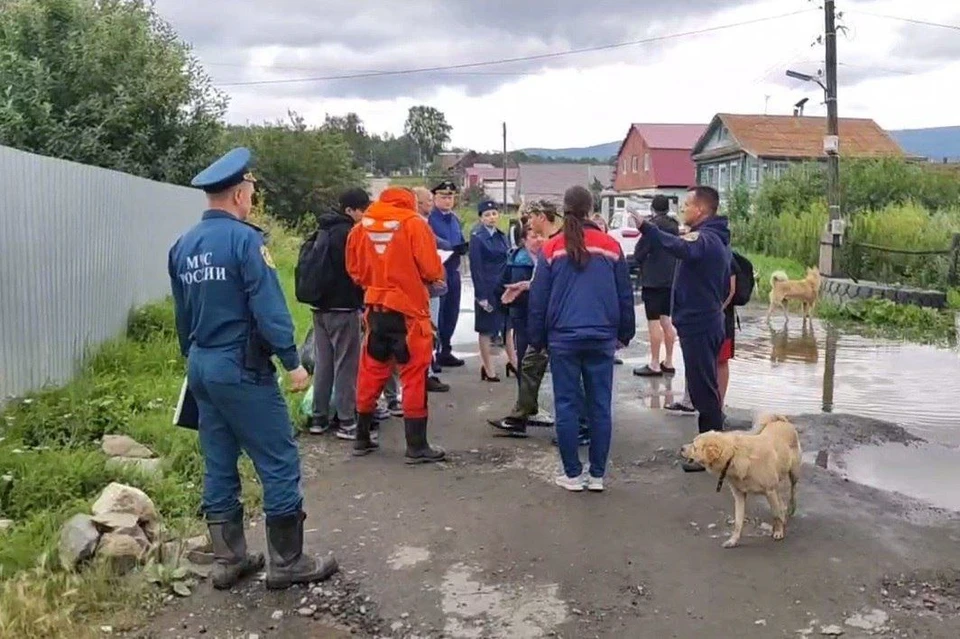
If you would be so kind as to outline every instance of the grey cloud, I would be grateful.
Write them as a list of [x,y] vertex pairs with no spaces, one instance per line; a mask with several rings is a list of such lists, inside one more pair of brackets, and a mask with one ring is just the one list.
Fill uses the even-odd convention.
[[[353,73],[443,66],[548,53],[560,50],[599,46],[688,28],[690,18],[708,19],[714,14],[729,7],[751,4],[752,0],[551,0],[409,0],[405,2],[364,0],[272,1],[230,0],[230,14],[224,17],[222,6],[193,0],[156,0],[157,10],[194,49],[217,84],[240,82],[349,75]],[[666,48],[660,45],[448,71],[404,75],[226,88],[232,91],[266,91],[275,96],[306,96],[378,99],[419,97],[440,87],[460,87],[472,96],[482,96],[517,78],[547,68],[583,68],[632,58],[640,51],[649,58]],[[254,51],[276,51],[270,69],[254,63]]]

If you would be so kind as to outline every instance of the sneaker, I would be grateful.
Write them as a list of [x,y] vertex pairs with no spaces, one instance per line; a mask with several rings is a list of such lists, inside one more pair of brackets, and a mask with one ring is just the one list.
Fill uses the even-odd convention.
[[664,410],[671,412],[676,413],[687,415],[692,415],[696,413],[696,411],[692,406],[688,406],[678,402],[664,406]]
[[587,481],[587,489],[592,492],[602,492],[604,488],[603,478],[590,476]]
[[487,420],[491,425],[508,435],[509,436],[527,438],[526,422],[510,417],[508,417],[502,420]]
[[321,435],[327,432],[330,427],[329,420],[323,418],[313,417],[309,420],[308,432],[313,435]]
[[357,436],[357,428],[355,424],[343,425],[342,423],[337,429],[335,433],[336,437],[343,440],[355,441]]
[[391,418],[391,414],[387,406],[381,402],[378,402],[377,406],[374,413],[374,421],[385,421]]
[[560,487],[572,492],[582,492],[584,488],[584,481],[583,477],[578,477],[572,478],[568,477],[564,474],[556,477],[555,484]]
[[387,410],[390,416],[402,418],[404,415],[403,409],[400,400],[392,400],[388,403]]

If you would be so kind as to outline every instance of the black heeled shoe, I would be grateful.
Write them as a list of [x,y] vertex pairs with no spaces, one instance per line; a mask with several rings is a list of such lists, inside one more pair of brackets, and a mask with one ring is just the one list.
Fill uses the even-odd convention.
[[495,383],[497,382],[501,382],[501,380],[498,376],[494,375],[492,376],[488,375],[485,368],[481,366],[481,382],[491,382]]
[[518,377],[518,373],[517,369],[513,364],[508,362],[506,366],[506,377],[509,378],[511,377],[511,372],[514,377]]

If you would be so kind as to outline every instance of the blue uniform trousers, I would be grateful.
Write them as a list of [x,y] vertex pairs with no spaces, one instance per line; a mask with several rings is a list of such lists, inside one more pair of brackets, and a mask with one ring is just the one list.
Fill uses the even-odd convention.
[[589,426],[590,440],[589,452],[590,476],[604,477],[612,436],[612,396],[615,354],[615,344],[602,345],[592,342],[583,346],[561,347],[550,345],[550,364],[553,382],[558,446],[565,474],[571,478],[580,476],[583,470],[579,455],[579,443],[580,417],[584,415]]
[[231,364],[220,354],[206,354],[193,351],[189,357],[188,383],[196,399],[199,411],[199,436],[205,467],[202,507],[208,519],[235,512],[240,508],[241,483],[237,465],[241,449],[251,458],[263,488],[264,511],[268,519],[298,513],[302,506],[300,463],[287,406],[280,392],[275,373],[268,370],[257,373],[242,369],[239,383],[225,383],[224,364]]
[[721,316],[716,326],[692,335],[683,335],[679,337],[684,363],[687,388],[693,407],[699,412],[698,425],[700,433],[716,430],[723,430],[724,417],[721,406],[717,376],[717,361],[724,337],[724,328]]
[[448,355],[452,353],[451,341],[455,331],[460,313],[461,291],[461,276],[459,270],[448,270],[446,274],[447,280],[447,293],[440,298],[440,308],[438,329],[439,337],[439,348],[438,355]]

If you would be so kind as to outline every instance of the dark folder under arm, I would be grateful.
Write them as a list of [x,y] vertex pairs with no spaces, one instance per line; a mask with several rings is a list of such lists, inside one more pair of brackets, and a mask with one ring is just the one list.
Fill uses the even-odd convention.
[[174,425],[193,430],[199,430],[199,412],[197,404],[192,392],[188,386],[187,379],[185,376],[180,393],[173,420]]

